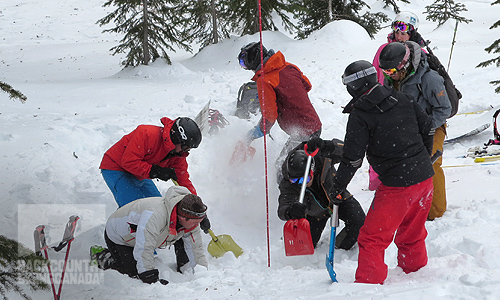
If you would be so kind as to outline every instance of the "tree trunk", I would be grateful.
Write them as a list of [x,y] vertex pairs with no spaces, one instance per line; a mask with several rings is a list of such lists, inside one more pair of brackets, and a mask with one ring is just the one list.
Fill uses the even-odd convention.
[[328,12],[329,22],[332,22],[333,20],[333,10],[332,6],[333,8],[332,0],[329,0],[328,3]]
[[147,1],[149,0],[143,0],[143,40],[142,44],[143,52],[143,64],[147,66],[150,60],[150,56],[148,40],[148,16]]
[[217,44],[219,40],[218,37],[218,30],[217,17],[216,4],[216,0],[212,0],[211,2],[211,6],[212,24],[213,25],[212,38],[213,44]]
[[260,25],[259,27],[260,22],[259,13],[259,0],[256,0],[256,15],[255,13],[256,18],[255,29],[254,33],[256,33],[260,31]]

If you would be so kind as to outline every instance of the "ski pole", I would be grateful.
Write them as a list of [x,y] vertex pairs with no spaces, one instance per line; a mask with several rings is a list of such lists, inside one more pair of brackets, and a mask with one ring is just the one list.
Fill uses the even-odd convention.
[[447,73],[449,70],[449,69],[451,61],[452,54],[455,42],[456,35],[458,26],[458,20],[456,20],[456,26],[455,24],[454,34],[452,42],[451,50],[450,51],[450,55],[447,68]]
[[71,243],[73,240],[73,239],[69,241],[67,245],[67,249],[65,257],[65,259],[61,276],[61,278],[57,295],[57,299],[55,300],[60,300],[60,298],[62,290],[63,282],[65,274],[65,270],[66,268],[70,250]]

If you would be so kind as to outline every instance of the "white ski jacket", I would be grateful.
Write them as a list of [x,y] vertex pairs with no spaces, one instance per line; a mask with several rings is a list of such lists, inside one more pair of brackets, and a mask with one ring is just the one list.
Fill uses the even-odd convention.
[[116,210],[109,218],[106,224],[106,234],[111,241],[119,245],[129,246],[134,248],[133,253],[134,257],[137,262],[137,270],[139,274],[149,270],[155,269],[154,262],[154,250],[157,248],[164,248],[173,244],[179,239],[184,238],[185,247],[192,266],[194,267],[192,261],[194,258],[195,263],[208,267],[207,260],[204,253],[200,228],[197,226],[188,232],[186,229],[176,230],[177,220],[177,214],[175,208],[176,204],[186,195],[191,193],[187,188],[180,186],[173,186],[167,190],[165,197],[152,197],[135,200]]

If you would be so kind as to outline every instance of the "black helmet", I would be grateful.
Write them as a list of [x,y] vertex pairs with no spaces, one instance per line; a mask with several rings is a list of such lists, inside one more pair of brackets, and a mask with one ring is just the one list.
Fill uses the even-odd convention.
[[[256,71],[261,62],[260,49],[260,42],[252,42],[242,48],[238,56],[240,66],[246,69]],[[267,49],[262,45],[263,53],[263,57],[266,57],[268,53]]]
[[187,117],[180,117],[175,120],[170,131],[170,138],[174,144],[181,144],[181,146],[191,148],[197,148],[201,142],[202,138],[201,132],[198,126],[195,121]]
[[[286,171],[289,178],[296,178],[303,177],[306,168],[307,162],[308,157],[304,150],[294,150],[288,157],[286,164]],[[314,159],[312,159],[310,170],[314,172]]]
[[348,65],[344,72],[342,76],[342,81],[344,85],[346,85],[348,90],[351,95],[356,94],[363,92],[369,88],[374,84],[378,82],[377,79],[377,73],[375,68],[369,61],[359,60]]
[[410,49],[405,44],[397,42],[387,44],[380,53],[379,58],[379,66],[382,70],[386,70],[393,69],[401,70],[408,67],[410,63]]

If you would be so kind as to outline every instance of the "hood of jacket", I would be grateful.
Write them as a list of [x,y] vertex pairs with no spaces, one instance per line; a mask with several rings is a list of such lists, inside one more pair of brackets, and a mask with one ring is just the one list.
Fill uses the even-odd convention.
[[360,97],[353,98],[346,106],[343,111],[343,113],[350,113],[354,108],[371,113],[375,113],[379,114],[387,111],[391,109],[398,103],[397,99],[391,96],[391,88],[383,86],[378,83],[373,86],[373,87]]

